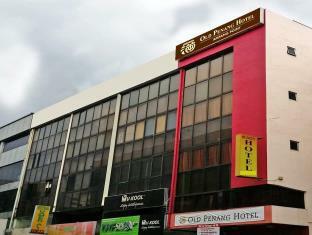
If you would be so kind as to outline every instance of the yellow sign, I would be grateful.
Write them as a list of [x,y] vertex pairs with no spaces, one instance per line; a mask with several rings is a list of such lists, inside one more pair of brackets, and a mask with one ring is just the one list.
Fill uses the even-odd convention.
[[36,205],[33,216],[31,226],[31,233],[44,234],[46,227],[47,221],[49,216],[50,206]]
[[236,176],[248,177],[252,177],[256,178],[257,176],[257,137],[245,135],[243,134],[240,134],[236,135]]

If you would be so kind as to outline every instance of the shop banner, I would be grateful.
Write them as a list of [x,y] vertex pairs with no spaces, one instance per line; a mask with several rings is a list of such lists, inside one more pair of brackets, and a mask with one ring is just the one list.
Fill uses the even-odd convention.
[[168,194],[168,190],[166,189],[157,189],[155,190],[144,191],[133,193],[107,197],[105,198],[104,207],[104,211],[108,212],[113,211],[128,210],[145,208],[154,207],[164,206],[167,201]]
[[88,222],[81,222],[75,223],[61,224],[49,225],[48,228],[48,235],[94,235],[95,233],[97,221],[90,221]]
[[249,177],[257,177],[257,145],[258,145],[257,141],[257,137],[248,135],[241,134],[237,134],[236,137],[236,176]]
[[250,208],[246,208],[234,209],[215,211],[205,211],[199,212],[183,213],[175,214],[174,220],[175,222],[175,227],[195,226],[202,225],[226,224],[244,223],[248,222],[263,221],[265,218],[264,211],[264,207],[254,207]]
[[140,216],[127,216],[129,217],[110,218],[106,219],[102,219],[100,231],[100,235],[138,235],[139,233]]
[[141,217],[139,231],[139,235],[159,235],[163,234],[164,226],[164,215],[163,213],[161,214],[146,214],[139,216]]
[[31,224],[31,233],[44,234],[46,227],[47,221],[49,216],[50,206],[38,205],[36,205],[35,208]]

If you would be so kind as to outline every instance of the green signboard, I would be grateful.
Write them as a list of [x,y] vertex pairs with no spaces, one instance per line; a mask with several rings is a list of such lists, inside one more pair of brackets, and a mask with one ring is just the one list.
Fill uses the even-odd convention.
[[100,235],[138,235],[139,231],[139,228],[140,216],[131,216],[127,217],[122,217],[116,218],[102,219],[101,226]]

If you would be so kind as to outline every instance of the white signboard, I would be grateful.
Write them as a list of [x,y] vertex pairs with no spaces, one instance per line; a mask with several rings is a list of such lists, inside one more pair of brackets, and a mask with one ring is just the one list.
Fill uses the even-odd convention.
[[234,209],[214,211],[205,211],[201,212],[187,213],[175,214],[175,227],[184,226],[210,225],[215,224],[223,224],[242,223],[249,222],[260,221],[264,220],[264,207],[253,207],[251,208],[246,208]]
[[197,235],[220,235],[220,227],[198,227],[197,230]]

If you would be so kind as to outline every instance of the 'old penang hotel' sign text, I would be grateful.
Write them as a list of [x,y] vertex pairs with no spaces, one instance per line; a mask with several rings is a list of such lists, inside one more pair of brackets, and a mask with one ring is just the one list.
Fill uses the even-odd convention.
[[176,46],[176,60],[180,60],[184,58],[199,52],[216,44],[222,42],[256,27],[264,24],[264,9],[260,8],[253,11],[218,27],[196,37],[183,43]]

